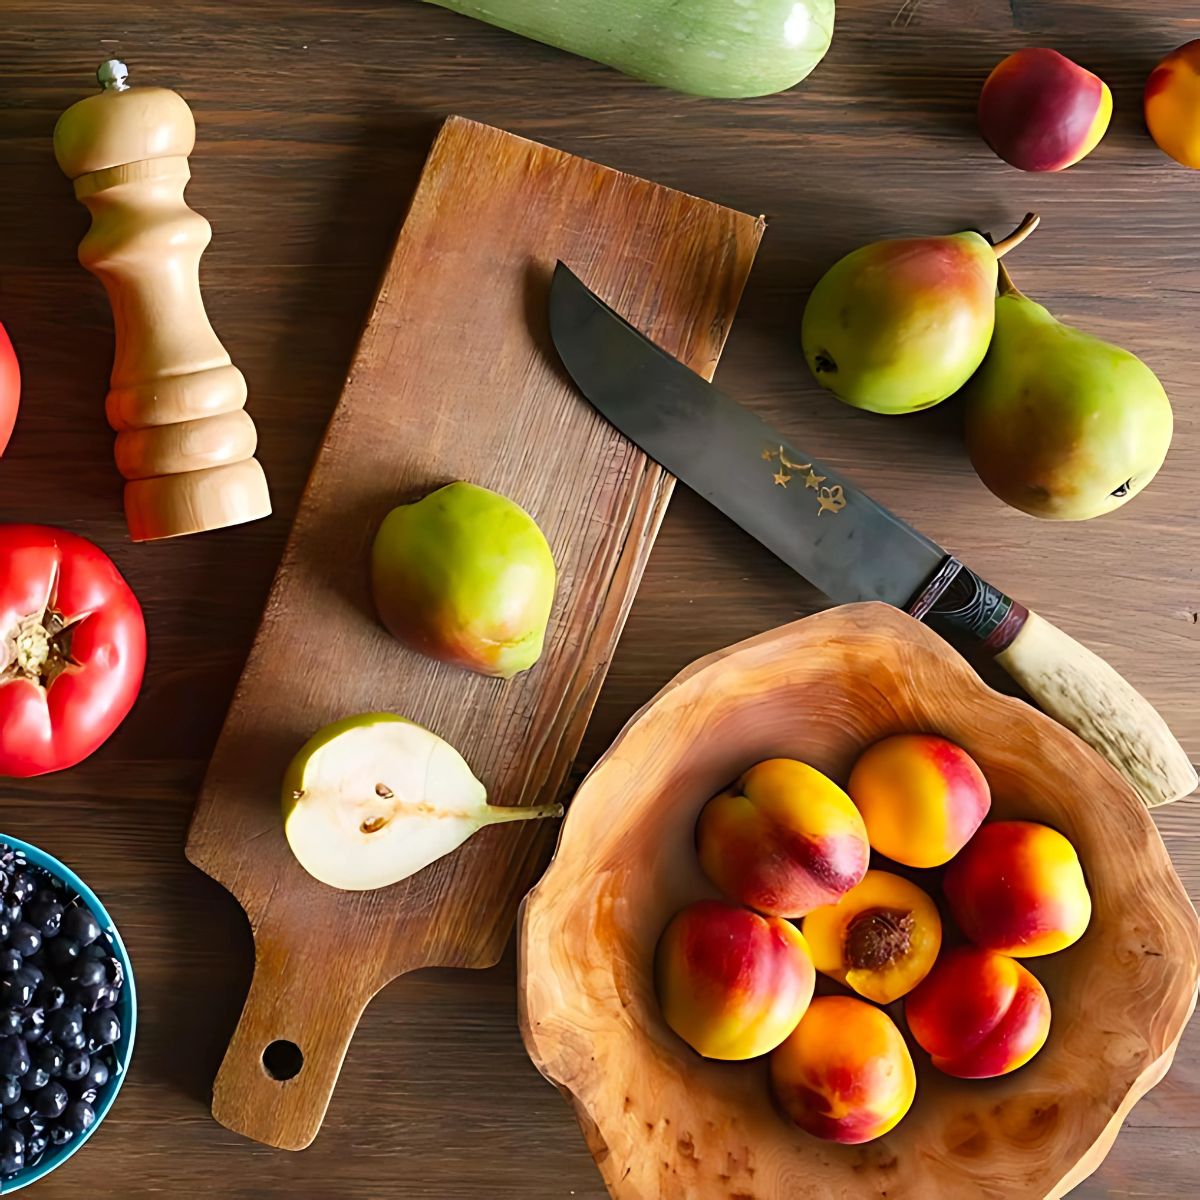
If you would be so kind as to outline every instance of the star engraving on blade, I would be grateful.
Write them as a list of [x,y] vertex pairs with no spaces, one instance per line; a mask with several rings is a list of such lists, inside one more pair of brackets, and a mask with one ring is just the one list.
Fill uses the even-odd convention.
[[816,492],[818,503],[818,516],[826,512],[836,514],[846,507],[847,502],[842,485],[825,486],[826,476],[817,474],[812,463],[794,462],[788,457],[784,446],[780,445],[774,448],[766,448],[761,453],[762,461],[778,465],[778,469],[771,475],[775,485],[786,488],[795,476],[789,472],[803,472],[804,487]]

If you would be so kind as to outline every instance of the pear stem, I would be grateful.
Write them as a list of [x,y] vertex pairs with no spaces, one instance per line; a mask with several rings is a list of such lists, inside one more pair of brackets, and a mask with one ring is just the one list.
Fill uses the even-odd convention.
[[1023,295],[1015,285],[1004,263],[1002,261],[998,263],[998,288],[1000,296],[1011,296],[1022,297]]
[[1020,245],[1038,226],[1040,222],[1040,216],[1035,213],[1029,213],[1012,233],[1002,240],[994,244],[993,248],[997,258],[1001,258],[1011,250]]
[[486,805],[486,823],[490,824],[533,819],[561,817],[564,812],[563,805],[555,803],[549,805],[529,807],[521,806],[506,806]]

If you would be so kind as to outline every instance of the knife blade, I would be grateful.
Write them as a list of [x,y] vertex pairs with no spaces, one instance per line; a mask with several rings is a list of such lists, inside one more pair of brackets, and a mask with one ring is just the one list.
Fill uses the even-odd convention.
[[1197,773],[1158,712],[1106,662],[969,569],[964,563],[864,493],[838,471],[810,457],[759,418],[658,347],[587,288],[565,264],[558,264],[550,287],[550,335],[566,370],[589,403],[636,445],[836,602],[883,601],[921,620],[935,618],[969,635],[1000,663],[1046,711],[1089,743],[1123,775],[1148,806],[1166,803],[1190,794],[1197,786]]

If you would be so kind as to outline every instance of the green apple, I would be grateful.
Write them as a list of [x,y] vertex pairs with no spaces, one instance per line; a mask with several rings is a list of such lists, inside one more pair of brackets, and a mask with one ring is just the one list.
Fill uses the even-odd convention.
[[281,793],[285,835],[298,862],[321,883],[344,890],[368,890],[399,882],[457,848],[484,825],[562,815],[562,806],[498,807],[487,804],[486,790],[457,750],[434,733],[398,715],[366,712],[323,727],[295,755],[285,774]]
[[533,518],[514,502],[483,487],[456,481],[413,503],[394,508],[385,518],[374,540],[371,562],[372,594],[382,622],[394,636],[429,656],[491,676],[508,678],[532,666],[541,655],[555,592],[556,572],[551,550]]

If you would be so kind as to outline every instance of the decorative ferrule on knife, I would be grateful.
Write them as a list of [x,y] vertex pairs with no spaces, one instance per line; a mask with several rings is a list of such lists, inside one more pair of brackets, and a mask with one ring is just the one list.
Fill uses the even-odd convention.
[[995,655],[1010,647],[1028,618],[1029,610],[983,579],[955,557],[949,555],[934,576],[908,607],[909,614],[919,620],[934,617],[979,640],[988,653]]

